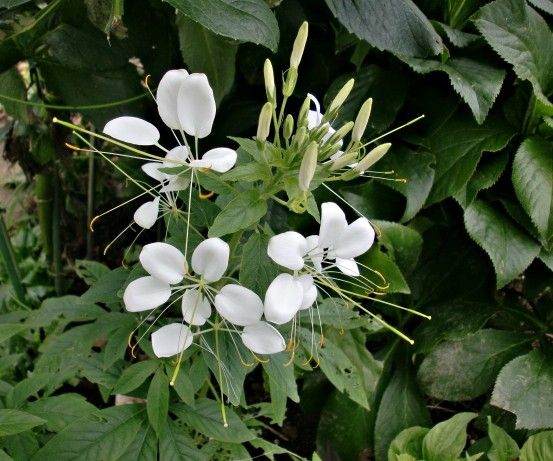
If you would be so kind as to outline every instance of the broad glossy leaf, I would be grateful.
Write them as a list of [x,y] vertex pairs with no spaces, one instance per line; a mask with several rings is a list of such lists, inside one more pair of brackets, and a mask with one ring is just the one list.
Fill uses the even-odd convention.
[[440,344],[427,355],[421,365],[418,372],[418,378],[422,388],[428,395],[439,399],[455,401],[471,400],[483,394],[491,387],[498,372],[509,360],[527,351],[531,340],[523,335],[510,331],[504,331],[489,329],[484,329],[455,341],[447,341]]
[[465,226],[472,239],[481,246],[491,259],[496,273],[498,290],[504,286],[524,271],[539,253],[541,247],[519,228],[508,218],[485,202],[477,199],[472,205],[465,210]]
[[488,435],[492,444],[492,448],[486,453],[490,461],[511,461],[514,459],[518,458],[520,451],[515,441],[500,427],[492,423],[490,418],[488,415]]
[[492,404],[515,414],[517,418],[516,423],[516,428],[539,429],[553,427],[553,396],[550,391],[553,387],[553,363],[549,357],[539,350],[535,350],[527,354],[516,358],[507,364],[498,375],[491,400]]
[[167,2],[183,14],[216,34],[242,41],[260,44],[276,52],[279,40],[279,28],[275,17],[267,4],[262,0],[208,0],[200,2],[193,0],[167,0]]
[[145,405],[122,405],[95,412],[72,423],[48,441],[33,457],[31,461],[41,461],[47,459],[55,459],[59,461],[71,461],[78,459],[85,461],[96,461],[100,459],[116,459],[123,455],[136,436],[142,423],[145,409]]
[[23,432],[46,423],[46,420],[23,411],[12,409],[0,409],[0,437],[2,437]]
[[529,438],[523,446],[520,453],[520,461],[547,461],[553,458],[553,431],[546,431],[534,435]]
[[551,106],[546,96],[553,90],[553,56],[550,51],[553,47],[553,35],[544,19],[523,0],[497,0],[486,5],[479,10],[475,20],[475,25],[487,41],[502,58],[513,66],[514,71],[520,79],[531,81],[535,94],[544,105]]
[[154,429],[159,438],[167,420],[169,404],[169,384],[168,379],[161,367],[156,372],[150,384],[147,396],[147,413],[150,424]]
[[246,228],[259,221],[267,212],[267,202],[259,196],[258,190],[250,190],[239,194],[228,203],[215,219],[212,226],[209,230],[209,237],[220,237]]
[[441,38],[434,30],[430,22],[411,0],[392,0],[384,2],[376,0],[325,0],[328,6],[334,15],[348,30],[378,49],[389,51],[397,55],[416,56],[422,57],[440,53],[444,48]]
[[524,209],[535,225],[541,237],[549,244],[553,239],[553,143],[539,137],[533,137],[525,140],[518,149],[513,164],[512,182],[517,196]]
[[236,53],[238,48],[237,44],[218,36],[198,23],[191,20],[184,16],[177,19],[180,47],[184,62],[191,72],[198,72],[205,73],[214,92],[217,105],[230,90],[234,82]]
[[429,136],[430,152],[436,157],[436,163],[434,183],[426,204],[429,205],[440,201],[458,192],[467,182],[473,174],[480,159],[482,152],[495,152],[505,147],[514,134],[512,128],[501,118],[490,116],[485,125],[479,125],[469,116],[463,113],[458,112],[441,126]]
[[436,425],[425,435],[422,445],[422,452],[423,458],[427,461],[438,461],[451,460],[459,458],[466,444],[467,438],[467,426],[470,421],[477,417],[476,413],[463,412],[455,415],[451,418]]
[[254,232],[243,246],[239,277],[240,284],[252,290],[262,297],[269,285],[279,273],[278,268],[272,260],[267,256],[268,236]]
[[444,63],[439,61],[431,60],[415,59],[404,59],[415,71],[424,74],[436,71],[444,71],[449,77],[450,82],[454,89],[469,106],[477,122],[481,125],[486,118],[490,109],[498,95],[506,73],[502,70],[481,62],[466,58],[458,58],[450,59]]

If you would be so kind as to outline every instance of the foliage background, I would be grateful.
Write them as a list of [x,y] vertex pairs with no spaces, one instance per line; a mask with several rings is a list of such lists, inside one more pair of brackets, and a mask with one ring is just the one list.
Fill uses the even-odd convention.
[[[7,158],[19,162],[27,178],[27,190],[17,192],[36,198],[24,220],[7,217],[24,296],[8,284],[9,268],[4,258],[0,334],[1,457],[17,459],[76,459],[155,459],[158,448],[164,459],[237,459],[246,455],[282,450],[261,440],[261,436],[309,459],[315,449],[322,459],[387,459],[390,442],[406,427],[431,425],[466,411],[480,414],[469,429],[472,453],[488,451],[487,416],[521,444],[536,431],[553,427],[552,291],[553,249],[553,104],[553,37],[550,28],[553,5],[549,0],[442,1],[292,0],[265,3],[261,0],[167,0],[110,1],[104,0],[55,0],[48,2],[9,0],[0,3],[0,101],[12,119],[0,130]],[[286,68],[295,33],[303,20],[310,22],[310,34],[293,103],[298,107],[307,91],[328,102],[346,80],[353,76],[357,83],[340,116],[351,120],[366,97],[374,97],[373,114],[366,135],[367,140],[424,113],[424,120],[389,137],[395,147],[377,166],[409,181],[366,180],[341,185],[338,192],[380,227],[383,234],[364,262],[381,267],[390,284],[388,299],[432,315],[431,323],[392,309],[373,308],[416,340],[413,347],[368,323],[361,325],[355,316],[325,327],[328,341],[320,368],[310,373],[298,367],[279,376],[265,366],[244,377],[248,396],[237,411],[243,418],[224,430],[207,394],[195,401],[208,369],[194,369],[177,390],[181,403],[166,406],[178,396],[168,389],[166,373],[157,361],[132,362],[125,343],[135,320],[121,312],[117,295],[129,275],[119,264],[127,241],[117,243],[106,258],[101,255],[103,245],[114,235],[110,225],[99,226],[95,235],[86,230],[91,208],[101,212],[134,193],[108,165],[68,151],[63,145],[69,133],[51,124],[52,117],[79,118],[100,131],[106,121],[123,113],[146,117],[156,123],[155,107],[140,81],[148,73],[152,88],[167,69],[183,67],[208,74],[219,104],[212,144],[225,142],[225,135],[252,137],[264,96],[262,66],[268,56],[279,74]],[[274,207],[267,217],[272,227],[310,228],[310,218],[286,215]],[[148,397],[148,406],[112,406],[115,393]],[[254,241],[244,252],[243,258],[256,259]],[[117,222],[130,221],[130,213],[120,209]],[[257,405],[264,417],[253,419],[251,407]],[[181,429],[192,427],[194,441]]]

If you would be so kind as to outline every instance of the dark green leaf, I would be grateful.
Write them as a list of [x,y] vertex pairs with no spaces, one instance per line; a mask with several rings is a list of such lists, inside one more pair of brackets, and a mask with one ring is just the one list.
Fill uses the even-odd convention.
[[548,461],[553,459],[553,431],[546,431],[529,437],[525,444],[523,446],[520,453],[520,461]]
[[128,447],[127,450],[117,461],[149,461],[159,459],[157,458],[158,452],[158,440],[154,430],[145,420],[137,433],[135,438]]
[[0,324],[0,343],[28,329],[29,327],[24,324],[15,323],[11,324]]
[[536,7],[550,14],[553,14],[553,2],[550,0],[529,0],[530,3]]
[[109,268],[104,264],[91,260],[75,260],[75,270],[78,276],[84,280],[87,285],[91,285],[100,279],[104,275],[110,272]]
[[258,222],[267,212],[267,202],[261,198],[258,191],[254,190],[243,192],[232,199],[215,219],[212,226],[209,230],[209,237],[220,237],[248,227]]
[[193,0],[168,0],[166,1],[192,20],[199,23],[216,34],[234,39],[262,45],[276,52],[279,40],[279,30],[277,21],[269,7],[263,0],[208,0],[199,3]]
[[517,416],[516,423],[516,428],[539,429],[553,427],[553,397],[550,391],[553,387],[553,364],[550,358],[537,349],[528,354],[516,358],[507,364],[499,373],[492,396],[491,403],[496,406],[513,413]]
[[0,103],[8,114],[9,115],[23,123],[29,123],[29,118],[27,106],[25,104],[9,100],[2,97],[3,95],[20,100],[23,102],[27,100],[25,85],[22,78],[17,69],[13,68],[0,74]]
[[263,363],[263,367],[269,378],[269,383],[271,390],[275,387],[281,390],[284,395],[295,402],[299,402],[299,398],[293,364],[285,365],[289,360],[289,354],[283,352],[271,355],[268,361]]
[[514,459],[518,458],[520,451],[516,443],[501,427],[497,426],[491,422],[491,417],[488,416],[488,435],[492,444],[492,448],[486,453],[490,461],[511,461]]
[[169,404],[169,384],[168,379],[161,367],[156,372],[150,384],[147,396],[147,412],[150,423],[159,437],[162,430],[165,426],[167,419]]
[[539,100],[547,106],[551,106],[546,97],[553,89],[553,56],[550,51],[553,47],[553,36],[546,21],[524,1],[518,0],[497,0],[486,5],[480,9],[475,20],[476,26],[486,40],[502,58],[513,66],[515,72],[520,79],[530,81]]
[[90,303],[105,303],[107,304],[120,302],[120,300],[117,296],[117,294],[124,284],[129,274],[125,268],[120,267],[109,272],[101,276],[81,297],[81,302]]
[[439,61],[416,59],[406,59],[406,62],[417,72],[424,74],[436,71],[444,71],[449,77],[450,82],[454,89],[469,106],[476,120],[479,124],[483,123],[490,109],[498,95],[505,75],[504,71],[480,62],[466,58],[455,58],[443,63]]
[[[422,448],[423,440],[429,431],[427,428],[415,426],[404,430],[397,435],[390,445],[388,452],[388,461],[404,461],[399,457],[403,454],[409,455],[416,460],[422,458]],[[412,461],[409,459],[405,461]]]
[[524,140],[517,152],[513,164],[512,180],[515,192],[526,213],[530,216],[540,235],[548,245],[553,239],[553,144],[538,136]]
[[163,461],[208,461],[208,458],[201,453],[196,447],[194,440],[184,432],[183,428],[179,426],[170,420],[167,420],[167,424],[163,431],[159,440],[159,450],[162,455],[163,453]]
[[440,344],[427,355],[421,365],[418,374],[418,378],[424,391],[431,396],[439,399],[455,401],[471,400],[483,394],[491,387],[498,372],[509,360],[528,350],[530,339],[516,332],[485,329],[455,341],[447,341]]
[[525,270],[539,253],[540,249],[539,245],[524,233],[505,216],[497,211],[484,201],[476,200],[465,211],[465,226],[472,239],[484,249],[492,261],[497,276],[497,288],[501,288]]
[[451,418],[436,425],[427,433],[423,440],[422,447],[422,452],[423,458],[427,461],[437,461],[452,460],[460,457],[467,440],[467,426],[469,422],[475,418],[478,414],[466,412],[462,412],[455,415]]
[[432,21],[432,23],[438,31],[443,31],[447,38],[455,47],[462,48],[466,47],[480,38],[479,35],[466,32],[460,30],[449,26],[447,24],[441,23],[437,21]]
[[414,270],[419,258],[423,243],[421,235],[415,230],[409,227],[396,223],[385,221],[372,221],[372,223],[381,233],[379,240],[380,244],[384,246],[403,274],[409,274]]
[[230,90],[234,82],[236,53],[238,48],[237,44],[219,37],[198,23],[191,20],[184,16],[180,16],[177,21],[179,36],[180,47],[183,59],[190,71],[205,73],[214,92],[217,105]]
[[271,259],[267,256],[267,248],[269,240],[267,236],[256,232],[252,234],[243,247],[239,278],[240,284],[248,288],[261,295],[263,295],[270,284],[279,273],[279,269]]
[[421,56],[435,55],[441,52],[444,47],[440,37],[434,30],[430,22],[411,0],[395,0],[384,2],[373,0],[325,0],[332,12],[349,31],[381,50],[386,50],[398,55]]
[[43,301],[41,307],[37,310],[26,320],[26,324],[30,327],[42,327],[50,325],[52,322],[57,321],[61,324],[64,325],[70,322],[80,322],[93,320],[106,313],[103,309],[91,303],[84,303],[76,296],[69,295],[57,298],[49,298]]
[[362,275],[371,279],[377,284],[381,286],[387,286],[385,291],[389,293],[401,293],[410,294],[410,289],[401,272],[395,263],[387,254],[383,252],[375,244],[367,253],[356,259],[362,264],[378,271],[383,276],[384,280],[377,277],[370,271],[361,267],[360,271]]
[[151,375],[156,372],[160,364],[154,360],[148,360],[146,361],[142,361],[131,365],[125,369],[115,385],[114,389],[114,393],[122,394],[126,394],[132,391],[138,387]]
[[19,410],[11,409],[0,409],[0,437],[2,437],[23,432],[46,423],[47,421],[31,414]]
[[46,420],[46,429],[52,432],[60,432],[68,425],[88,414],[96,411],[96,407],[90,403],[82,396],[78,394],[67,393],[59,396],[44,397],[32,402],[27,403],[25,410],[34,415]]

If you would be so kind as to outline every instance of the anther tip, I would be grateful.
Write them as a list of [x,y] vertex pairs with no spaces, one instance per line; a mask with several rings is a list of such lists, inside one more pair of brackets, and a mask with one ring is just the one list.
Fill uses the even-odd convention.
[[175,382],[174,381],[170,381],[169,385],[172,387],[174,386]]
[[228,423],[224,423],[224,427],[227,428],[228,427]]

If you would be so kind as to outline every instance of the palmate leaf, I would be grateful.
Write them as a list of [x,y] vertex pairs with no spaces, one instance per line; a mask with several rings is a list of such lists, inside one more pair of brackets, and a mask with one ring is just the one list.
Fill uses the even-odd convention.
[[328,6],[334,15],[348,30],[378,49],[389,51],[395,54],[400,55],[423,57],[440,53],[444,48],[441,38],[435,31],[430,22],[411,0],[391,0],[384,2],[377,0],[325,0]]
[[540,246],[503,214],[485,202],[477,199],[465,211],[464,220],[467,231],[473,240],[483,248],[491,259],[495,270],[497,281],[497,289],[501,288],[511,281],[526,269],[540,252]]
[[277,50],[279,39],[279,30],[277,20],[264,0],[207,0],[199,2],[194,0],[166,0],[169,4],[194,21],[218,35],[242,41],[260,44],[273,51]]

